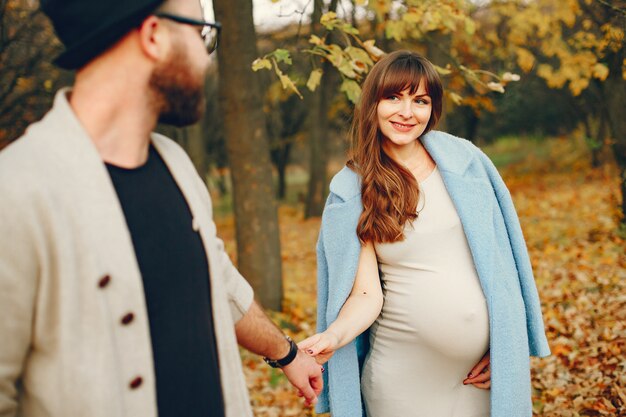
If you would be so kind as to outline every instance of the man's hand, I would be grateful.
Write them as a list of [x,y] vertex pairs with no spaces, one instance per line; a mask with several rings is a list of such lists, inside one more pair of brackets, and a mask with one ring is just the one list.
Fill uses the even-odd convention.
[[477,388],[486,389],[490,389],[491,383],[490,358],[490,352],[488,351],[483,357],[474,367],[470,372],[467,377],[463,382],[464,385],[471,384]]
[[[235,325],[235,330],[239,344],[254,353],[273,359],[285,358],[290,349],[290,344],[285,338],[283,333],[269,318],[255,300],[247,312]],[[305,404],[309,406],[317,403],[317,397],[323,388],[322,367],[316,363],[313,358],[298,350],[296,357],[291,363],[282,368],[286,376],[292,385],[299,390],[299,395],[305,397]]]
[[295,359],[288,365],[282,368],[285,375],[293,386],[300,391],[298,395],[305,397],[305,406],[313,406],[317,401],[317,397],[323,389],[323,380],[322,376],[323,368],[311,357],[299,350]]

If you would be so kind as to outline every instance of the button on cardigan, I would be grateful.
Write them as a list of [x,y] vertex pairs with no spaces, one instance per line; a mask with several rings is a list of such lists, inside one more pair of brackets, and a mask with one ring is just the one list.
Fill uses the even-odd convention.
[[[524,238],[510,194],[498,172],[487,156],[469,141],[439,131],[431,131],[419,139],[436,163],[460,218],[487,303],[489,315],[491,368],[491,417],[531,417],[532,413],[529,356],[547,356],[550,352],[545,334],[538,295]],[[356,234],[356,228],[362,209],[359,176],[345,166],[331,181],[330,192],[323,215],[317,247],[318,269],[318,331],[324,331],[337,317],[353,286],[360,250],[360,244]],[[366,332],[336,352],[328,363],[324,389],[317,406],[317,412],[331,412],[333,417],[361,417],[365,415],[362,407],[360,387],[360,370],[369,345]]]

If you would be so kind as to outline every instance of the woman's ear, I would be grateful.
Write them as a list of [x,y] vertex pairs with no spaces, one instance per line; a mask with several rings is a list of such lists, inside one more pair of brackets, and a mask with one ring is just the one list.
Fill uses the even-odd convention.
[[160,60],[167,55],[167,51],[169,47],[169,38],[170,34],[168,29],[158,17],[151,15],[144,20],[139,28],[139,41],[142,52],[149,58],[156,61]]

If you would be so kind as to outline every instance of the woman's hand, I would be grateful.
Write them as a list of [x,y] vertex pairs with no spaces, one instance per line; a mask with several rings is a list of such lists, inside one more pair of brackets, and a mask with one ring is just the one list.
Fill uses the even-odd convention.
[[337,336],[331,332],[325,331],[325,332],[316,334],[298,343],[298,347],[309,355],[314,357],[318,364],[322,365],[330,359],[339,346],[339,340]]
[[468,376],[463,382],[464,385],[471,384],[477,388],[486,389],[490,389],[491,383],[490,358],[490,352],[488,351],[483,357],[473,368],[468,375]]

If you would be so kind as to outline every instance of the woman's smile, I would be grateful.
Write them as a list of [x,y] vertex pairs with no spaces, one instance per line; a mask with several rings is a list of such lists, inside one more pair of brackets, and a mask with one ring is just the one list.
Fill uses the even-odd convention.
[[390,122],[395,129],[401,132],[407,132],[411,130],[415,125],[416,124],[409,124],[405,123],[395,122],[391,121],[393,122]]

